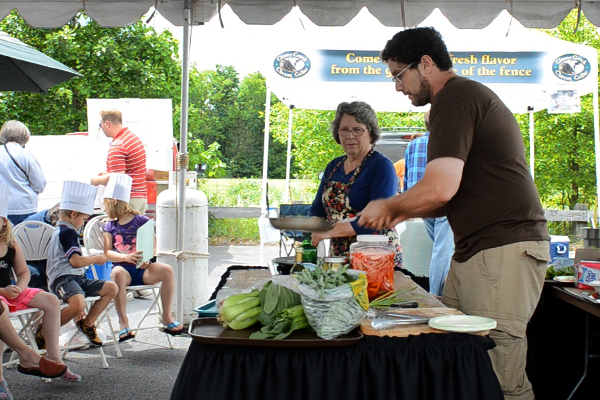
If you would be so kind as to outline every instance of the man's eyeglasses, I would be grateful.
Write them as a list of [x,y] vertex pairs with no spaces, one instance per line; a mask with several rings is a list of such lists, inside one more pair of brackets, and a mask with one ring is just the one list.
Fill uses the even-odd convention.
[[364,128],[359,127],[355,127],[350,129],[348,128],[342,128],[338,131],[340,136],[344,137],[348,137],[352,134],[354,137],[358,137],[362,135],[367,130]]
[[402,74],[403,74],[415,63],[413,62],[396,74],[391,78],[394,83],[401,84],[402,86],[403,82],[401,78]]

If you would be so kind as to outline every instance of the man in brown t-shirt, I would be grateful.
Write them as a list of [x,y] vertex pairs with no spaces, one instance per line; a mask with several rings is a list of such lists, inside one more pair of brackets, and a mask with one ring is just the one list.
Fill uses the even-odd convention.
[[526,165],[521,131],[513,115],[497,96],[490,89],[479,83],[456,75],[446,47],[439,33],[432,28],[416,28],[399,32],[386,45],[381,57],[388,65],[397,89],[407,96],[416,107],[431,104],[428,162],[423,179],[405,193],[388,199],[371,202],[361,213],[359,224],[375,229],[389,228],[407,218],[447,216],[455,237],[455,251],[443,295],[443,302],[468,314],[490,317],[497,321],[497,328],[489,333],[497,346],[489,353],[506,399],[534,399],[533,391],[525,373],[526,351],[525,329],[539,299],[549,256],[549,235],[538,193]]

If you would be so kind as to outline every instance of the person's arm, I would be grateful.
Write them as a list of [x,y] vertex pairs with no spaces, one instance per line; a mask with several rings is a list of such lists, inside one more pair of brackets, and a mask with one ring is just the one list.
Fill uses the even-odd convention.
[[104,255],[100,254],[91,256],[83,256],[79,254],[73,254],[69,259],[70,264],[74,268],[82,268],[88,266],[92,264],[98,264],[100,265],[106,263],[107,259]]
[[104,254],[107,259],[112,262],[124,263],[137,264],[141,257],[140,252],[132,253],[121,253],[113,250],[113,237],[111,233],[104,231]]
[[23,290],[27,288],[30,281],[30,273],[23,253],[19,243],[15,242],[15,258],[13,267],[16,277],[16,281],[15,286],[19,287],[19,293]]
[[418,217],[428,217],[432,215],[439,215],[441,209],[457,192],[460,184],[465,161],[456,158],[444,157],[430,161],[427,165],[424,177],[410,189],[402,194],[386,199],[373,201],[360,213],[359,225],[378,230],[392,228],[397,224],[409,218]]
[[110,176],[111,175],[105,172],[103,172],[91,178],[91,185],[95,186],[102,185],[106,186],[109,180]]
[[32,154],[28,154],[28,175],[29,183],[32,189],[38,194],[42,193],[44,191],[46,184],[46,180],[44,176],[43,171],[36,158]]

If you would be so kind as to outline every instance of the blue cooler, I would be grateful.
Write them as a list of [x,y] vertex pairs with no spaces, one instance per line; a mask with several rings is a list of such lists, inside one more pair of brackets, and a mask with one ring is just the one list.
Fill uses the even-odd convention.
[[551,240],[550,243],[550,252],[551,264],[554,264],[557,258],[563,257],[568,258],[569,256],[569,236],[562,236],[550,235]]
[[[112,268],[112,262],[108,261],[104,264],[94,264],[93,267],[95,267],[98,278],[98,279],[103,280],[110,280],[110,276]],[[92,267],[86,269],[86,277],[89,279],[94,279],[93,273],[92,271]]]

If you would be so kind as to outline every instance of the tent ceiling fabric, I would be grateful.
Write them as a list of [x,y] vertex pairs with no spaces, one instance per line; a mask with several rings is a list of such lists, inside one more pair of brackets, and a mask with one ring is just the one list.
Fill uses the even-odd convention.
[[[364,6],[386,26],[415,26],[428,16],[435,8],[439,8],[457,28],[481,28],[486,26],[505,9],[524,25],[531,28],[555,28],[578,3],[574,0],[516,0],[510,1],[489,0],[437,1],[409,0],[221,0],[222,5],[228,4],[245,24],[271,25],[281,20],[295,5],[316,24],[322,26],[341,26],[347,24]],[[125,26],[137,20],[152,7],[157,6],[158,11],[172,23],[179,26],[183,25],[183,0],[0,0],[0,18],[4,18],[13,9],[17,9],[30,25],[45,28],[62,26],[80,10],[84,9],[99,23],[104,26]],[[219,3],[217,0],[191,0],[193,12],[193,25],[209,21],[217,15]],[[582,9],[589,21],[600,27],[600,3],[587,0],[582,3]]]

